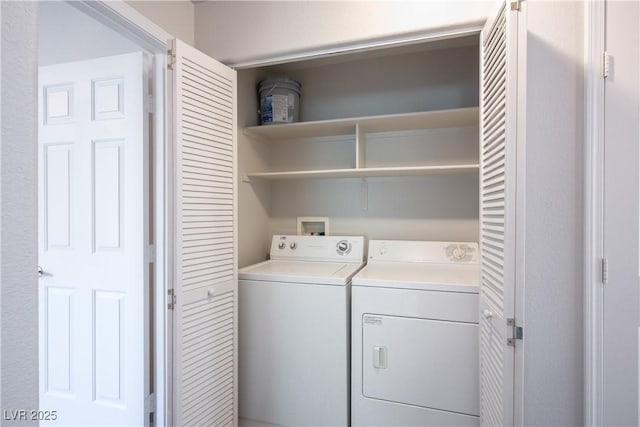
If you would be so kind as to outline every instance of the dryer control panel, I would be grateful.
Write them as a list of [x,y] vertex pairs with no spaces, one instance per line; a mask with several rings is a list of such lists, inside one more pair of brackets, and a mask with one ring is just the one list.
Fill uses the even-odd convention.
[[313,236],[291,235],[273,235],[270,253],[271,259],[277,259],[332,262],[330,261],[343,262],[356,262],[361,263],[364,259],[364,236]]
[[432,263],[478,264],[478,244],[474,242],[452,242],[430,241],[417,241],[371,240],[369,243],[368,262],[409,262]]

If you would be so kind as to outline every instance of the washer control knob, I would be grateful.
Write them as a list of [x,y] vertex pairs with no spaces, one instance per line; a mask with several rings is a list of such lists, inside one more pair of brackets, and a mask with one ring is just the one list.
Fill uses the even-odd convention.
[[290,245],[290,249],[293,250],[295,250],[297,247],[297,243],[293,242]]
[[280,242],[278,245],[278,249],[283,250],[285,247],[286,246],[284,242]]
[[351,249],[351,245],[348,241],[344,240],[342,240],[338,242],[336,246],[336,250],[339,255],[344,255],[349,253]]

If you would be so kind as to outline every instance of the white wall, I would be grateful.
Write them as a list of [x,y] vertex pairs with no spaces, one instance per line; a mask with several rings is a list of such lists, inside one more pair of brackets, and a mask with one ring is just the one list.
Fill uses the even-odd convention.
[[451,1],[438,0],[406,1],[324,1],[318,2],[296,1],[230,1],[200,2],[195,5],[195,37],[196,47],[211,56],[225,63],[234,63],[276,56],[284,54],[346,45],[365,40],[391,38],[398,35],[437,30],[447,26],[460,26],[466,24],[483,22],[492,9],[494,1],[455,0]]
[[517,314],[524,326],[524,341],[517,348],[524,358],[523,387],[523,425],[582,425],[583,383],[582,257],[583,251],[583,59],[583,6],[579,1],[546,2],[528,1],[523,3],[526,12],[528,31],[526,35],[527,55],[526,64],[526,130],[525,154],[525,174],[525,223],[526,237],[524,251],[524,287],[524,312]]
[[[1,46],[2,58],[1,92],[2,116],[0,147],[0,247],[1,319],[2,330],[1,343],[1,354],[2,410],[38,409],[38,321],[37,234],[37,6],[35,2],[1,2],[2,36]],[[3,421],[2,425],[37,425],[37,421],[18,421],[14,423]]]
[[[240,267],[255,263],[265,259],[265,254],[269,252],[271,231],[268,226],[271,195],[271,185],[267,182],[257,182],[249,183],[240,181],[238,191],[238,258]],[[257,106],[255,90],[255,84],[257,77],[255,70],[245,70],[238,73],[238,104],[238,158],[239,176],[245,172],[256,170],[264,170],[268,168],[269,148],[267,144],[249,137],[241,131],[244,127],[256,124]]]
[[128,39],[65,2],[39,2],[39,22],[38,26],[39,54],[39,66],[47,65],[121,54],[139,51],[139,47]]
[[128,0],[125,2],[134,8],[156,24],[175,37],[180,39],[194,47],[194,4],[189,0],[163,1]]
[[[478,106],[478,45],[476,39],[472,45],[460,46],[445,49],[423,50],[398,54],[398,49],[387,49],[386,56],[368,57],[325,65],[313,66],[303,63],[295,63],[289,66],[274,66],[261,68],[261,77],[283,75],[292,77],[302,84],[300,115],[302,121],[320,120],[344,117],[355,117]],[[317,63],[323,61],[307,61]]]
[[331,235],[363,235],[370,239],[465,241],[478,242],[478,177],[471,175],[451,175],[414,178],[369,178],[365,192],[364,206],[362,183],[359,179],[343,180],[285,181],[274,183],[272,188],[271,215],[269,226],[272,234],[296,234],[297,216],[318,216],[330,218]]

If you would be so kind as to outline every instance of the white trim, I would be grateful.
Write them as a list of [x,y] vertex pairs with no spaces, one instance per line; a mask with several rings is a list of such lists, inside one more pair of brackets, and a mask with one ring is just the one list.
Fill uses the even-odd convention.
[[122,0],[85,0],[81,1],[65,0],[72,6],[93,17],[122,35],[134,41],[142,47],[154,53],[158,53],[159,49],[166,52],[167,44],[173,37],[173,36],[151,21],[142,14],[127,4]]
[[172,407],[171,393],[172,389],[172,376],[168,374],[171,368],[172,331],[171,327],[172,319],[167,309],[167,290],[170,286],[171,266],[169,255],[172,241],[169,237],[171,229],[169,220],[172,216],[171,204],[167,195],[169,178],[171,171],[167,167],[167,152],[170,146],[169,133],[167,117],[171,110],[166,100],[167,79],[166,74],[166,52],[154,54],[154,113],[155,137],[154,156],[155,206],[154,213],[155,235],[154,242],[156,247],[155,270],[155,325],[156,329],[155,340],[155,383],[156,411],[154,417],[154,425],[161,426],[173,425],[171,421]]
[[604,0],[585,2],[585,171],[584,179],[585,185],[584,238],[585,244],[584,257],[584,421],[586,426],[603,425],[603,388],[603,288],[601,282],[601,260],[603,256],[603,208],[604,172],[603,168],[604,152],[604,81],[601,68],[603,54],[605,50],[605,11],[606,5]]
[[155,313],[154,360],[154,386],[155,404],[154,425],[172,426],[172,422],[171,377],[171,338],[170,317],[167,313],[167,292],[171,270],[168,256],[170,252],[171,200],[167,193],[167,182],[171,182],[170,170],[166,167],[171,157],[167,151],[171,148],[167,138],[170,134],[167,119],[170,113],[166,99],[166,56],[167,44],[173,37],[122,0],[85,0],[67,2],[71,5],[133,41],[142,48],[154,54],[153,86],[155,107],[154,134],[154,179],[155,183],[154,196],[154,219],[155,231],[154,242],[156,246],[154,309]]
[[256,59],[227,64],[227,66],[239,70],[258,67],[268,66],[292,62],[322,58],[332,56],[337,56],[378,49],[405,46],[426,42],[430,42],[474,35],[478,35],[484,26],[484,22],[472,22],[464,25],[435,32],[430,32],[414,34],[406,34],[386,39],[371,40],[355,43],[299,52],[289,53],[273,57]]
[[[169,303],[167,290],[171,289],[173,293],[175,285],[174,280],[175,275],[174,264],[174,250],[176,229],[175,222],[176,217],[175,210],[175,192],[173,184],[176,180],[174,163],[175,155],[174,145],[175,137],[175,96],[174,91],[176,87],[175,80],[175,73],[167,70],[167,56],[164,54],[164,65],[162,69],[165,78],[164,85],[163,97],[164,114],[165,146],[163,152],[163,158],[164,180],[163,185],[164,205],[167,213],[164,224],[165,251],[164,255],[166,262],[164,271],[167,282],[162,296],[164,299],[163,312],[166,313],[164,326],[167,335],[166,352],[166,381],[165,388],[166,396],[165,400],[166,412],[163,424],[159,422],[155,425],[174,426],[174,388],[173,384],[174,374],[173,352],[174,320],[174,310],[165,310]],[[176,38],[168,44],[175,53]],[[171,306],[175,305],[171,296]]]
[[[514,14],[513,20],[517,26],[517,41],[515,45],[517,60],[516,94],[517,98],[516,105],[516,171],[515,175],[516,183],[515,249],[516,253],[515,260],[515,301],[514,306],[516,322],[526,330],[525,304],[526,292],[526,211],[526,175],[527,163],[526,159],[527,123],[527,95],[528,49],[528,29],[527,25],[528,7],[528,2],[520,2],[520,10],[515,11],[510,9],[511,1],[507,1],[507,12]],[[514,394],[513,425],[525,425],[525,356],[528,343],[526,339],[516,344],[514,358]]]
[[155,404],[151,402],[154,398],[150,378],[154,373],[151,368],[151,363],[147,365],[155,351],[151,346],[153,330],[152,325],[154,319],[151,318],[151,303],[155,305],[155,301],[151,301],[152,287],[157,279],[150,274],[150,264],[155,263],[155,257],[151,254],[156,250],[150,244],[150,230],[151,216],[156,217],[151,204],[151,192],[156,178],[150,178],[150,170],[153,166],[149,160],[149,156],[155,145],[155,140],[152,136],[156,132],[151,127],[146,101],[151,90],[152,81],[151,79],[154,73],[152,55],[144,51],[142,55],[143,63],[143,107],[141,117],[143,124],[143,170],[143,193],[144,201],[143,215],[145,219],[143,234],[145,248],[144,253],[144,336],[144,360],[147,362],[143,368],[145,397],[144,404],[144,427],[151,427],[149,414]]
[[[2,261],[3,244],[1,223],[7,220],[0,220],[0,277],[2,277]],[[2,352],[0,349],[0,407],[5,408],[2,405],[2,380],[1,382],[2,374],[2,362],[1,358]],[[5,93],[2,89],[2,65],[4,54],[0,54],[0,94]],[[39,296],[37,293],[32,297],[35,297],[35,301],[29,301],[28,303],[38,307],[39,303]],[[2,109],[2,103],[0,98],[0,129],[5,129],[2,125],[3,120]],[[38,242],[31,242],[31,249],[34,251],[38,251]],[[2,23],[1,14],[2,6],[0,3],[0,36],[3,34],[2,29]],[[2,196],[4,192],[0,190],[0,212],[4,213],[1,201],[2,201]],[[0,290],[0,320],[1,316],[2,300],[1,296],[3,292]],[[37,346],[38,356],[39,358],[39,336],[35,340]],[[34,205],[30,205],[30,209],[38,210],[37,201]],[[1,143],[2,133],[0,130],[0,153],[2,150],[3,144]],[[30,140],[30,144],[38,144],[36,136],[35,140]],[[2,343],[2,329],[0,326],[0,343]],[[9,286],[3,286],[3,290],[6,292]],[[0,160],[0,177],[2,177],[1,169],[2,169]],[[39,394],[39,373],[38,375],[38,396]],[[36,193],[38,190],[37,188],[38,182],[36,177]],[[2,44],[2,40],[0,38],[0,48]],[[26,286],[26,281],[21,284]],[[37,90],[38,85],[34,84]],[[39,361],[38,359],[37,365],[39,365]],[[38,401],[36,397],[34,401]],[[38,236],[37,231],[35,236]],[[37,121],[35,125],[37,128]],[[30,338],[34,340],[34,337]]]

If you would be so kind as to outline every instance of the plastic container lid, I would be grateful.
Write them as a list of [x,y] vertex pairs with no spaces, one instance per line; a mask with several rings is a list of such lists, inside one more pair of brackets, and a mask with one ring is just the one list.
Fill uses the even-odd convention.
[[259,92],[261,93],[268,90],[272,90],[276,88],[281,88],[296,91],[300,96],[301,92],[301,85],[298,81],[291,79],[287,77],[270,77],[272,78],[267,78],[259,82]]

